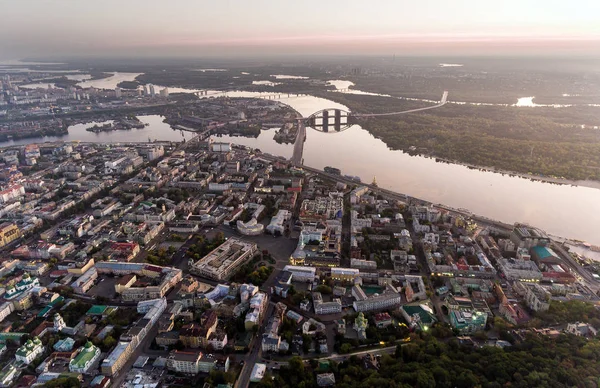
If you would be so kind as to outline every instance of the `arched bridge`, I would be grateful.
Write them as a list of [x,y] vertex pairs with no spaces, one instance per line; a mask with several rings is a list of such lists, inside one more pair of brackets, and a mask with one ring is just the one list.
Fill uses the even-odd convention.
[[327,133],[334,132],[332,133],[340,132],[346,129],[350,126],[349,120],[351,113],[347,111],[339,109],[324,109],[313,114],[304,120],[306,125],[319,131]]

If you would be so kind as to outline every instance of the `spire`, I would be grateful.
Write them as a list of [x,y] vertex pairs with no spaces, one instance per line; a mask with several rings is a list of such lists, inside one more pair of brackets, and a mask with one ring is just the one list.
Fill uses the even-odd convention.
[[376,176],[373,177],[372,185],[377,187],[378,185],[377,186]]

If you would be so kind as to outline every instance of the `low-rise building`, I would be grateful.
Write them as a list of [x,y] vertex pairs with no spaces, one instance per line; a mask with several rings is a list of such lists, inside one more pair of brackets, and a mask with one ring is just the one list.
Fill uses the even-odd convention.
[[391,317],[389,313],[385,312],[381,312],[383,313],[379,313],[375,314],[374,318],[375,324],[377,328],[384,328],[390,326],[393,322]]
[[328,302],[324,302],[322,296],[321,292],[313,292],[312,297],[313,295],[313,302],[315,314],[319,315],[334,314],[341,313],[342,308],[342,304],[341,299],[337,298],[332,299],[332,301]]
[[15,358],[16,360],[28,365],[44,352],[44,348],[41,341],[38,337],[29,340],[23,345],[15,351]]
[[587,323],[577,322],[573,323],[569,323],[565,329],[565,332],[578,336],[589,337],[595,337],[597,334],[597,329]]
[[250,381],[256,383],[260,382],[263,378],[266,372],[266,364],[258,363],[256,363],[253,367],[251,374]]
[[394,287],[388,284],[385,291],[378,295],[376,294],[368,297],[362,300],[354,300],[353,305],[355,311],[360,312],[374,311],[388,309],[393,309],[399,306],[402,302],[402,298],[401,296]]
[[112,376],[122,369],[122,368],[129,358],[134,349],[135,345],[131,342],[120,341],[117,345],[111,352],[102,362],[101,366],[101,370],[103,374],[108,376]]
[[213,370],[217,369],[225,371],[229,370],[229,357],[220,357],[215,355],[198,352],[174,351],[169,354],[167,361],[167,368],[172,371],[181,373],[194,375],[200,373],[209,373]]
[[488,314],[478,310],[473,310],[469,311],[465,310],[451,310],[449,313],[450,323],[453,328],[458,330],[460,334],[471,334],[476,332],[485,330]]
[[0,306],[0,322],[1,322],[14,311],[14,304],[8,301],[3,303]]
[[531,310],[536,311],[545,311],[549,309],[550,294],[544,288],[537,284],[526,284],[525,301],[527,305]]
[[364,260],[356,258],[352,258],[350,266],[353,268],[364,269],[373,270],[377,269],[377,265],[376,261],[368,260]]
[[316,275],[316,268],[314,267],[295,266],[291,265],[287,265],[284,267],[284,271],[289,271],[292,275],[292,281],[303,282],[314,282]]
[[14,383],[21,372],[12,364],[7,364],[0,372],[0,387],[10,387]]
[[8,222],[0,224],[0,247],[4,247],[5,245],[9,244],[22,236],[21,230],[19,228],[16,224]]
[[331,276],[333,280],[340,281],[352,281],[361,275],[358,269],[354,268],[332,268],[331,271]]
[[98,274],[96,268],[91,268],[72,283],[71,286],[75,292],[80,294],[84,294],[93,286],[95,281],[98,277]]
[[257,250],[257,244],[246,242],[236,238],[230,238],[230,239],[196,262],[192,265],[190,271],[195,274],[217,280],[224,280],[229,278],[234,272],[240,266],[245,262],[253,257]]
[[287,210],[279,210],[277,214],[272,218],[270,224],[266,228],[267,232],[274,235],[277,234],[282,235],[285,230],[285,223],[289,220],[291,216],[291,212]]
[[101,354],[100,349],[88,341],[79,351],[76,357],[72,359],[69,363],[69,369],[71,372],[84,374],[88,372],[93,364],[99,359]]

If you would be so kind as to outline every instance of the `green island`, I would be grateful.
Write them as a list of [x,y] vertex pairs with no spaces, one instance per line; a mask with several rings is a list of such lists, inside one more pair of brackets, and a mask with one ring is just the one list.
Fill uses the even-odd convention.
[[[600,180],[600,132],[581,126],[596,122],[597,108],[586,107],[546,108],[518,108],[507,106],[480,106],[447,104],[438,108],[416,113],[371,118],[359,121],[363,128],[386,143],[390,148],[407,152],[500,171],[576,180]],[[386,97],[333,93],[327,93],[322,96],[348,106],[355,113],[379,113],[396,111],[426,106],[423,102]]]

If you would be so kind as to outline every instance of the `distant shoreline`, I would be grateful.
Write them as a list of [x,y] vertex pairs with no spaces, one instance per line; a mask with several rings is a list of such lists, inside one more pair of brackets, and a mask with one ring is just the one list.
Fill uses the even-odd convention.
[[418,154],[414,156],[422,156],[428,158],[435,159],[436,162],[460,165],[471,169],[475,169],[487,172],[497,173],[504,175],[508,175],[525,179],[547,183],[563,185],[587,187],[600,190],[600,181],[586,180],[573,180],[562,178],[554,178],[537,175],[497,169],[493,167],[475,165],[456,161],[433,156],[423,155]]

